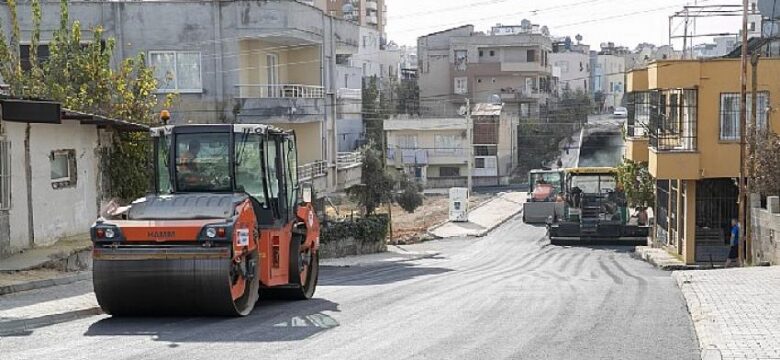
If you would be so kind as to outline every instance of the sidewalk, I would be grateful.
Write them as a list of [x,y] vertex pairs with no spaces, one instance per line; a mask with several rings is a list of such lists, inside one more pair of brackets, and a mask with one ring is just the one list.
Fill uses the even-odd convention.
[[92,291],[92,280],[83,280],[68,284],[38,289],[0,296],[0,336],[22,333],[35,328],[72,320],[84,316],[100,314],[100,310],[93,292]]
[[527,196],[526,192],[509,192],[500,195],[469,212],[469,222],[448,222],[435,226],[428,230],[430,234],[438,238],[462,237],[471,236],[483,236],[493,229],[511,218],[520,212]]
[[420,259],[433,257],[439,254],[439,252],[430,250],[426,251],[417,251],[411,250],[416,247],[413,245],[406,246],[400,245],[388,245],[386,252],[380,253],[352,256],[339,258],[323,259],[320,260],[320,266],[345,267],[358,266],[370,264],[376,264],[400,262],[411,261]]
[[16,272],[42,268],[43,267],[58,268],[62,270],[79,270],[87,268],[89,255],[85,256],[79,255],[91,249],[92,244],[88,235],[81,235],[61,240],[50,246],[30,249],[25,251],[0,260],[0,273],[5,272]]
[[673,277],[683,293],[697,333],[702,351],[702,359],[710,360],[751,359],[780,359],[780,267],[749,267],[700,271],[675,271]]
[[655,248],[647,246],[636,246],[632,256],[645,261],[662,270],[668,271],[681,270],[688,270],[697,269],[698,265],[688,265],[678,258],[670,254],[666,250],[659,248]]

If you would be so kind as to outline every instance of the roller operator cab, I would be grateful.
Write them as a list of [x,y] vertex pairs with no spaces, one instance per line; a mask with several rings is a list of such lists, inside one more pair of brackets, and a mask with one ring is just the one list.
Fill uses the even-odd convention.
[[552,245],[626,245],[631,246],[646,245],[649,232],[649,226],[640,225],[637,218],[629,214],[624,192],[617,186],[616,175],[616,169],[607,167],[595,168],[584,167],[565,170],[565,204],[562,216],[556,216],[548,220],[548,234]]
[[165,126],[152,129],[151,136],[154,143],[154,189],[150,194],[133,202],[122,219],[99,219],[91,229],[94,251],[93,281],[97,299],[104,312],[113,315],[179,314],[239,316],[248,314],[261,294],[296,299],[307,299],[313,297],[318,277],[319,221],[310,202],[311,189],[299,186],[297,175],[296,144],[294,133],[259,124]]
[[550,218],[563,213],[564,203],[563,205],[564,174],[563,170],[557,169],[538,169],[529,171],[529,190],[527,199],[523,206],[523,222],[530,223],[545,224]]

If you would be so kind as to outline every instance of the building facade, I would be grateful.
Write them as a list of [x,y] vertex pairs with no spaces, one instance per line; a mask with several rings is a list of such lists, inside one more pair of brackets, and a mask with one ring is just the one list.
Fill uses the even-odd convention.
[[367,27],[378,31],[382,39],[386,39],[385,27],[387,22],[387,8],[384,0],[314,0],[319,7],[321,3],[325,2],[325,9],[328,14],[353,22],[361,26]]
[[[149,65],[153,67],[160,84],[158,94],[177,93],[179,100],[171,111],[173,123],[253,122],[272,124],[278,127],[295,131],[301,145],[298,151],[302,178],[316,182],[320,194],[345,186],[338,181],[337,161],[340,149],[338,132],[339,120],[348,118],[339,114],[339,94],[345,80],[337,78],[338,58],[355,54],[359,51],[359,27],[353,23],[329,16],[315,6],[298,1],[115,1],[109,2],[69,1],[70,19],[79,21],[83,30],[82,38],[89,39],[89,28],[103,26],[106,36],[116,38],[115,60],[144,54]],[[43,2],[42,43],[45,47],[59,21],[59,3]],[[23,45],[29,44],[32,25],[29,4],[18,4]],[[10,15],[7,5],[0,5],[0,22],[10,24]],[[7,38],[11,29],[4,25]]]
[[550,54],[550,59],[557,77],[557,87],[559,97],[562,92],[570,91],[573,92],[581,91],[589,94],[590,68],[590,56],[588,52],[585,53],[572,51],[561,51],[559,52],[554,52]]
[[[650,173],[656,180],[655,243],[680,256],[687,264],[724,260],[728,252],[728,228],[730,219],[737,217],[738,188],[734,179],[739,176],[740,157],[739,144],[740,135],[739,123],[740,63],[740,59],[711,59],[707,60],[670,60],[651,63],[647,68],[631,71],[628,76],[629,104],[629,116],[626,122],[626,158],[648,163]],[[770,80],[780,74],[780,58],[765,58],[758,64],[757,103],[757,127],[769,128],[775,132],[780,131],[780,119],[770,110],[780,106],[780,85]],[[748,90],[752,86],[748,76]]]
[[503,109],[504,105],[480,103],[472,107],[472,139],[468,138],[468,123],[465,117],[443,118],[398,117],[383,122],[387,141],[387,166],[415,179],[426,187],[433,188],[463,187],[467,185],[469,146],[472,146],[472,180],[474,186],[489,186],[508,185],[515,162],[513,154],[517,152],[516,118],[509,116]]
[[551,92],[552,65],[548,59],[552,49],[552,42],[549,36],[531,27],[527,29],[511,26],[494,27],[491,35],[475,33],[472,24],[419,37],[418,42],[418,78],[420,90],[421,108],[424,115],[439,116],[454,116],[465,103],[465,98],[470,98],[472,103],[487,102],[497,96],[505,105],[505,111],[527,117],[537,113],[541,104],[546,104]]

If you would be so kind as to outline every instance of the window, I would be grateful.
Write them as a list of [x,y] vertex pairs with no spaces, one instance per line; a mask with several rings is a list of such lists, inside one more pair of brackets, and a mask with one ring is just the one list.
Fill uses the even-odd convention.
[[363,42],[362,40],[363,48],[366,48],[367,46],[367,41],[368,37],[367,36],[363,36]]
[[484,169],[485,167],[485,158],[475,158],[475,168],[480,169]]
[[495,52],[494,50],[490,50],[489,52],[489,56],[493,57],[494,55],[495,57]]
[[528,49],[526,55],[526,62],[534,62],[536,61],[535,50],[531,49]]
[[467,78],[465,77],[456,77],[458,78],[454,78],[454,92],[457,94],[465,94],[468,92],[467,85]]
[[170,143],[170,137],[163,135],[156,139],[157,175],[157,191],[161,194],[170,194],[172,191],[172,186],[170,176],[170,159],[169,155]]
[[483,50],[479,50],[478,55],[479,53],[479,57],[483,57],[484,53]]
[[755,22],[751,22],[750,25],[750,30],[748,31],[756,31],[756,24]]
[[417,136],[415,135],[398,135],[397,138],[397,143],[400,149],[416,149],[417,147]]
[[454,62],[456,70],[461,71],[465,71],[467,66],[467,51],[465,50],[455,50],[454,53],[454,58],[455,58]]
[[[721,93],[720,110],[720,140],[731,141],[737,141],[740,137],[740,93]],[[759,92],[757,95],[757,114],[756,123],[757,129],[766,129],[768,116],[767,111],[769,104],[769,92]],[[752,121],[752,97],[749,93],[747,97],[746,107],[747,121]]]
[[435,152],[441,154],[452,154],[456,152],[460,147],[457,135],[435,135],[434,140]]
[[235,139],[234,137],[236,162],[235,167],[236,185],[239,190],[243,189],[248,194],[256,199],[260,204],[265,204],[265,195],[262,181],[264,177],[261,155],[261,150],[263,146],[263,142],[260,135],[252,134],[235,134]]
[[496,156],[497,154],[497,146],[493,145],[494,146],[476,145],[478,146],[474,146],[474,155],[477,156]]
[[67,187],[71,187],[76,185],[76,173],[77,175],[75,150],[71,149],[66,150],[58,150],[50,152],[50,163],[51,167],[50,176],[52,187],[55,189]]
[[459,177],[460,175],[460,168],[458,167],[440,167],[439,172],[440,177]]
[[362,66],[362,72],[364,77],[368,76],[368,68],[367,63],[363,63]]
[[10,199],[11,201],[10,193],[11,185],[10,162],[10,142],[4,140],[0,140],[0,209],[7,210],[11,208]]
[[176,91],[184,93],[202,93],[201,63],[201,53],[188,51],[149,51],[149,65],[154,68],[154,72],[158,82],[158,92],[172,92]]
[[[31,45],[27,44],[19,44],[19,58],[21,67],[24,72],[31,70],[30,55],[30,51]],[[48,59],[49,55],[49,46],[46,44],[39,44],[38,46],[36,59],[37,57],[38,64],[40,64]]]

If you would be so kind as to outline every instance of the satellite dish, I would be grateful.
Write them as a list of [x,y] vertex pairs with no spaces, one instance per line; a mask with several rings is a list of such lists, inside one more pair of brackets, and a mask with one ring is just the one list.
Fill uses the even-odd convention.
[[493,94],[488,97],[488,103],[495,104],[500,104],[502,103],[500,95],[496,94]]
[[576,41],[577,39],[578,44],[583,40],[583,36],[581,34],[577,34],[575,37]]
[[468,110],[466,106],[464,105],[459,108],[458,113],[460,116],[464,116],[466,115]]

